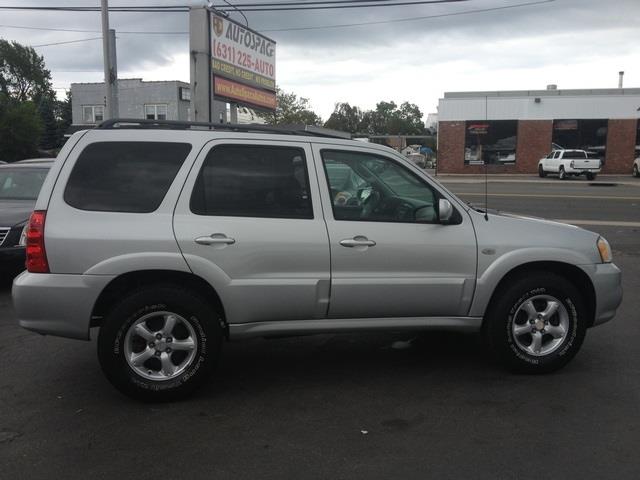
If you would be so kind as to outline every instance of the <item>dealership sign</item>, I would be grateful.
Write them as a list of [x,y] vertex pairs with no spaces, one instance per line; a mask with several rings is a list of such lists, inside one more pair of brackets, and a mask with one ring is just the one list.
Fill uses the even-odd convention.
[[477,135],[484,135],[488,134],[489,124],[483,123],[474,123],[476,124],[471,124],[467,126],[467,129],[469,133]]
[[276,102],[275,66],[276,52],[276,45],[274,41],[221,15],[211,12],[211,54],[214,95],[235,102],[264,109],[275,110]]

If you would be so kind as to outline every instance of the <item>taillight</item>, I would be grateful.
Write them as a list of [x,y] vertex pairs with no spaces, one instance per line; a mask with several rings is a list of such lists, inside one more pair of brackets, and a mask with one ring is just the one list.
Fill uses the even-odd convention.
[[26,267],[29,272],[36,273],[49,273],[49,268],[45,250],[44,237],[44,229],[45,225],[46,211],[38,210],[31,214],[26,234]]

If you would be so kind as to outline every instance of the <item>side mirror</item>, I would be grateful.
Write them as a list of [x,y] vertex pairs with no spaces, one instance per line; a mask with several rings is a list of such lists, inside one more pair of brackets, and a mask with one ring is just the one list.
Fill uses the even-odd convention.
[[440,199],[438,206],[438,219],[440,223],[444,224],[448,222],[451,218],[453,214],[453,207],[450,202],[446,199]]

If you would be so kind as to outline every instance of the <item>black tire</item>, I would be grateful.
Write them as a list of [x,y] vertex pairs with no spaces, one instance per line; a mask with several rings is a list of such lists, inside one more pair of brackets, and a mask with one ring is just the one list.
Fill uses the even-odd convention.
[[[138,400],[156,402],[178,400],[186,397],[205,381],[215,367],[220,353],[223,336],[220,313],[215,311],[207,302],[198,295],[174,285],[161,285],[142,288],[130,294],[121,301],[106,315],[98,336],[98,355],[100,364],[107,379],[121,392]],[[178,376],[163,380],[147,379],[135,371],[125,358],[125,341],[127,330],[143,316],[150,315],[153,321],[153,313],[162,311],[177,314],[190,326],[195,337],[193,341],[195,347],[191,362],[184,362],[185,368]],[[168,354],[174,361],[178,351]],[[175,336],[174,342],[178,341],[178,335]],[[163,347],[171,345],[167,343]]]
[[596,174],[589,172],[587,172],[586,175],[587,180],[591,181],[595,179],[596,178]]
[[[537,374],[553,372],[565,366],[576,354],[584,341],[587,325],[587,315],[581,295],[574,285],[563,277],[552,273],[533,272],[511,281],[497,293],[485,316],[483,331],[485,341],[490,351],[503,366],[516,373]],[[567,315],[567,333],[555,348],[545,355],[536,356],[529,353],[519,345],[512,330],[514,323],[521,320],[515,318],[519,307],[530,299],[536,299],[542,296],[550,296],[560,301]]]
[[542,165],[539,165],[538,170],[539,177],[544,178],[548,175],[547,174],[544,170]]
[[560,166],[559,171],[559,179],[561,180],[565,180],[567,179],[567,175],[563,166]]
[[640,177],[640,170],[638,169],[638,165],[634,164],[633,169],[633,176],[637,178]]

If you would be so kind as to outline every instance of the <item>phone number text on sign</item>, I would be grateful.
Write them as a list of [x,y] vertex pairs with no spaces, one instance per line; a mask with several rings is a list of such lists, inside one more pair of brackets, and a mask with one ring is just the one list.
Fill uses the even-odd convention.
[[275,76],[275,68],[274,64],[258,58],[254,58],[252,55],[242,51],[234,46],[213,39],[213,48],[214,58],[222,60],[232,64],[252,71],[261,75],[269,77],[273,79]]

